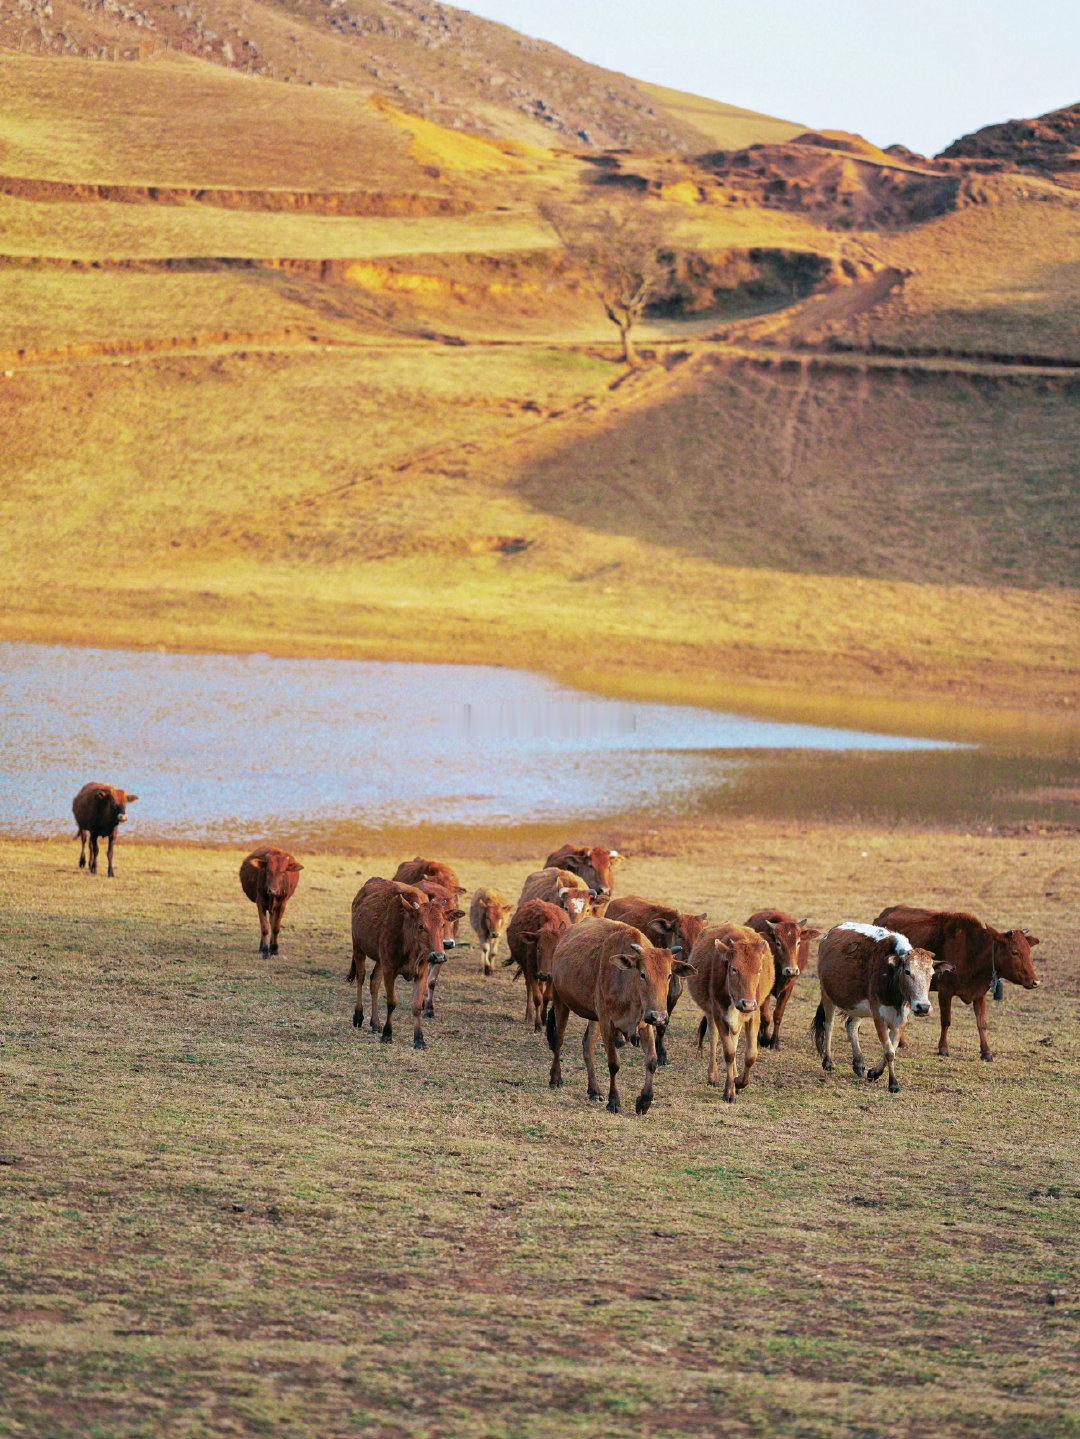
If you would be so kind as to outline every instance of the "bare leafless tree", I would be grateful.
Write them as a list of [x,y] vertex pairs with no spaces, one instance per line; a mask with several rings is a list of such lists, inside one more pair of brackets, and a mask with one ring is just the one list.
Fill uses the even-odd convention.
[[539,210],[566,250],[588,278],[609,319],[619,330],[625,363],[633,367],[639,363],[631,334],[664,276],[664,266],[660,257],[665,241],[661,214],[638,199],[618,208],[597,206],[584,202],[544,202]]

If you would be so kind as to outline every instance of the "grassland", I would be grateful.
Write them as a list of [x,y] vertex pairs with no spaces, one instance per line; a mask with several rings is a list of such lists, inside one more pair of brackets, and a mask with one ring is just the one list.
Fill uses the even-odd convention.
[[[820,1072],[806,1033],[816,986],[809,975],[789,1010],[783,1050],[764,1056],[734,1110],[706,1088],[688,1001],[676,1011],[672,1066],[659,1074],[657,1103],[645,1121],[610,1116],[588,1105],[572,1035],[564,1091],[548,1091],[546,1049],[522,1024],[522,994],[503,971],[485,983],[473,951],[452,960],[424,1055],[352,1030],[346,983],[348,903],[362,873],[388,869],[391,853],[309,853],[279,960],[257,960],[255,916],[236,884],[237,852],[121,844],[116,882],[78,873],[75,843],[3,843],[6,972],[2,1069],[7,1102],[0,1175],[9,1241],[0,1260],[4,1436],[415,1435],[693,1434],[844,1436],[1073,1435],[1077,1404],[1076,1113],[1066,1099],[1080,1075],[1076,838],[999,838],[746,823],[715,830],[620,831],[624,887],[730,916],[776,901],[828,922],[899,900],[954,901],[1039,932],[1042,988],[993,1007],[994,1064],[980,1064],[970,1011],[956,1019],[952,1060],[933,1057],[933,1022],[919,1029],[901,1066],[902,1094]],[[468,885],[488,881],[513,893],[547,839],[477,834],[450,853]],[[622,1077],[634,1093],[635,1052]]]

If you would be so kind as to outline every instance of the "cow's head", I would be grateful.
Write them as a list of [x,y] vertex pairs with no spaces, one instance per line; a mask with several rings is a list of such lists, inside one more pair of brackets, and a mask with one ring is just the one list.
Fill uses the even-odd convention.
[[618,851],[596,846],[592,847],[568,845],[548,857],[548,865],[564,869],[581,877],[595,895],[610,896],[613,888],[614,869],[624,858]]
[[418,887],[438,905],[443,915],[443,948],[448,951],[455,947],[459,928],[459,923],[465,912],[457,907],[457,897],[460,891],[457,886],[447,886],[433,879],[425,878]]
[[557,901],[559,906],[569,915],[571,922],[575,924],[592,913],[591,908],[591,897],[587,890],[568,887],[560,884],[557,888]]
[[412,956],[416,967],[425,962],[436,964],[443,963],[454,946],[452,928],[462,916],[462,911],[448,908],[442,899],[422,891],[420,895],[400,894],[399,899],[404,911],[403,939],[405,951]]
[[667,1007],[669,986],[672,974],[682,976],[694,972],[694,966],[672,951],[636,941],[628,936],[609,956],[601,976],[605,1005],[614,1029],[616,1046],[635,1038],[641,1025],[666,1025],[669,1017]]
[[808,926],[807,919],[798,921],[798,940],[796,950],[796,961],[799,974],[804,973],[809,963],[811,944],[822,935],[819,929]]
[[994,947],[994,960],[998,973],[1005,979],[1026,989],[1037,988],[1040,982],[1035,971],[1030,950],[1040,942],[1039,938],[1025,930],[1015,929],[1003,932],[988,928]]
[[272,850],[267,853],[253,858],[249,861],[252,867],[262,872],[264,892],[271,898],[288,898],[290,891],[290,876],[299,873],[304,867],[291,856],[282,850]]
[[[898,953],[894,952],[887,961],[898,988],[902,1005],[908,1005],[913,1015],[920,1017],[928,1016],[932,1011],[930,985],[935,972],[934,957],[931,951],[918,948],[909,948]],[[936,973],[951,969],[951,964],[938,964]]]
[[752,926],[760,932],[768,945],[773,957],[777,977],[785,981],[796,979],[801,971],[798,961],[799,925],[791,919],[774,920],[762,919],[759,924]]
[[725,1019],[733,1029],[741,1016],[757,1010],[764,968],[770,957],[770,949],[765,939],[753,930],[715,938],[714,944],[717,960],[726,961],[726,972],[720,997]]
[[137,794],[127,792],[121,788],[111,787],[107,792],[107,801],[111,810],[112,826],[125,822],[127,818],[127,805],[138,800]]

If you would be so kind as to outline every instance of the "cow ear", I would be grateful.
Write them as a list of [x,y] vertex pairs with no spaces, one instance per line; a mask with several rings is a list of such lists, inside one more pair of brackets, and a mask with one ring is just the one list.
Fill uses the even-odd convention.
[[702,921],[708,921],[708,916],[707,912],[703,912],[696,915],[696,918]]
[[130,804],[136,802],[139,798],[138,794],[126,793],[126,803]]
[[626,969],[637,968],[637,960],[636,956],[625,953],[620,953],[615,957],[615,961],[621,968]]
[[401,904],[405,908],[415,912],[419,912],[421,908],[420,902],[405,894],[400,895]]
[[1032,934],[1026,930],[1021,930],[1021,932],[1027,940],[1029,947],[1035,947],[1041,942],[1039,937]]
[[299,872],[303,870],[304,866],[293,859],[287,866],[287,872]]
[[808,940],[812,940],[820,937],[821,933],[819,929],[811,927],[805,928],[800,923],[800,937]]
[[696,967],[688,961],[680,959],[675,962],[672,966],[672,973],[683,976],[696,973]]
[[458,909],[453,909],[448,912],[446,916],[447,920],[453,921],[462,919],[466,913],[462,910]]
[[950,962],[942,962],[933,965],[933,971],[934,975],[954,971],[954,965]]
[[265,859],[261,857],[256,858],[249,858],[247,862],[252,867],[258,869],[265,869]]

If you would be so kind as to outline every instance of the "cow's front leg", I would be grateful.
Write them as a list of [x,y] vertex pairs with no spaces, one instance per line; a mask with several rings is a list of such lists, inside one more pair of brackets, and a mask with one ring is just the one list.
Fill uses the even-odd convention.
[[645,1079],[643,1087],[635,1102],[635,1113],[641,1117],[646,1114],[651,1106],[654,1095],[654,1077],[658,1062],[654,1027],[650,1025],[642,1025],[639,1029],[639,1039],[645,1062]]
[[387,1044],[392,1043],[392,1014],[396,1007],[395,990],[396,973],[392,970],[385,976],[386,998],[386,1016],[381,1035],[382,1042]]
[[260,928],[260,944],[259,953],[261,958],[268,958],[270,951],[270,943],[269,939],[270,929],[269,915],[265,901],[262,895],[258,893],[256,901]]
[[614,1040],[614,1031],[609,1022],[603,1026],[603,1037],[608,1060],[609,1076],[609,1094],[606,1108],[609,1112],[617,1114],[621,1112],[621,1102],[617,1085],[617,1077],[620,1067],[617,1051]]
[[108,834],[107,855],[107,877],[115,877],[113,860],[116,831],[115,829]]
[[780,1029],[784,1013],[794,990],[794,981],[785,987],[777,997],[772,1018],[771,1035],[767,1046],[774,1051],[780,1050]]
[[413,1042],[416,1049],[426,1049],[426,1042],[422,1029],[422,1016],[426,1013],[425,996],[430,993],[427,966],[421,965],[414,983],[412,1001],[413,1030],[414,1036]]
[[596,1079],[595,1066],[595,1052],[598,1035],[598,1021],[588,1021],[582,1041],[582,1049],[587,1075],[587,1093],[589,1101],[598,1101],[603,1098]]
[[860,1044],[860,1033],[861,1019],[856,1016],[849,1016],[846,1022],[846,1029],[852,1049],[852,1066],[857,1077],[862,1078],[867,1075],[867,1068]]
[[982,1060],[988,1062],[993,1061],[993,1054],[989,1044],[986,995],[984,994],[973,1000],[972,1005],[978,1029],[980,1045],[980,1055]]
[[547,1038],[553,1054],[549,1077],[549,1087],[558,1088],[562,1086],[561,1065],[561,1051],[569,1016],[569,1008],[555,998],[547,1019]]
[[752,1068],[757,1058],[758,1052],[758,1040],[760,1021],[760,1011],[756,1010],[751,1015],[748,1027],[744,1056],[742,1077],[736,1081],[736,1090],[742,1090],[748,1085]]
[[870,1081],[876,1081],[887,1068],[889,1075],[889,1091],[895,1093],[901,1089],[895,1074],[895,1052],[894,1033],[898,1032],[899,1026],[895,1032],[891,1032],[886,1026],[878,1013],[873,1012],[873,1022],[883,1049],[882,1063],[868,1072],[867,1077]]
[[736,1074],[736,1056],[738,1037],[738,1033],[733,1033],[725,1022],[721,1030],[721,1037],[725,1059],[726,1075],[723,1098],[726,1103],[734,1103],[737,1091]]
[[761,1010],[759,1036],[761,1044],[767,1048],[771,1047],[772,1022],[776,1001],[775,995],[769,994],[761,1005]]
[[707,1079],[708,1086],[718,1087],[720,1083],[718,1062],[719,1034],[718,1023],[710,1016],[707,1020],[710,1046]]
[[426,995],[423,1010],[423,1017],[428,1018],[435,1018],[434,996],[437,979],[441,966],[433,966],[429,968],[426,984]]
[[483,963],[485,976],[490,976],[494,971],[494,958],[497,945],[497,940],[488,940],[483,947]]
[[285,910],[285,900],[275,900],[272,904],[270,911],[270,936],[269,951],[270,955],[277,955],[279,951],[279,933]]
[[951,1024],[952,994],[943,990],[939,994],[940,1016],[940,1035],[937,1053],[941,1057],[949,1057],[949,1049],[947,1035]]
[[381,1033],[382,1027],[379,1016],[379,993],[382,982],[381,966],[376,959],[372,969],[369,986],[370,1008],[370,1029],[375,1033]]

